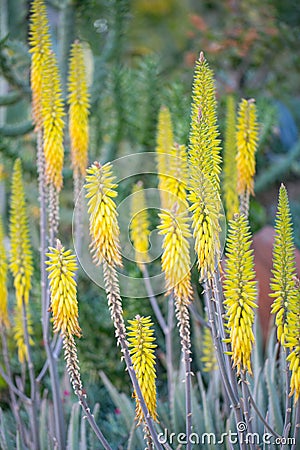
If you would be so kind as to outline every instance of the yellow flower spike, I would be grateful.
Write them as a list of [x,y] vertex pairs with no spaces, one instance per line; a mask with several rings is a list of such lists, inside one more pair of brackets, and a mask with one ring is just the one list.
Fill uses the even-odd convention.
[[47,60],[47,64],[44,69],[44,74],[42,100],[43,142],[46,167],[46,176],[47,182],[52,184],[59,193],[62,186],[62,174],[64,154],[63,139],[64,122],[63,119],[65,115],[58,68],[54,53],[50,52]]
[[[144,317],[136,316],[134,320],[129,320],[128,335],[127,333],[128,338],[130,353],[134,370],[149,413],[153,420],[157,421],[156,400],[156,388],[155,383],[156,375],[154,350],[156,347],[153,328],[153,324],[150,317]],[[145,422],[145,419],[138,399],[134,393],[136,400],[136,418],[138,425]]]
[[0,215],[0,327],[8,328],[9,326],[8,308],[7,307],[8,302],[7,281],[7,272],[8,268],[6,252],[4,244],[4,232],[3,228],[2,219]]
[[220,249],[219,236],[220,229],[218,222],[221,207],[219,178],[221,158],[220,153],[220,142],[217,121],[214,76],[202,52],[195,66],[191,112],[191,124],[189,148],[189,170],[190,174],[189,185],[190,193],[188,197],[191,204],[193,235],[195,239],[195,248],[198,258],[198,268],[200,272],[200,281],[210,277],[215,267],[215,258]]
[[[17,305],[14,314],[14,339],[16,343],[18,351],[18,358],[20,363],[23,364],[28,358],[28,350],[25,341],[24,328],[23,305]],[[32,338],[33,334],[33,328],[31,318],[28,310],[28,306],[25,304],[27,323],[27,330],[29,338],[29,343],[31,346],[35,344]]]
[[10,269],[14,278],[14,285],[16,293],[16,298],[18,307],[21,308],[23,300],[27,305],[29,298],[29,293],[31,286],[31,277],[33,272],[32,259],[32,255],[29,236],[28,221],[26,211],[25,193],[22,178],[22,171],[20,158],[15,161],[12,178],[12,190],[10,214],[10,242],[11,246],[10,263]]
[[217,361],[214,347],[211,332],[209,328],[204,326],[203,333],[202,353],[201,362],[202,362],[204,366],[203,371],[206,372],[211,372],[217,369]]
[[88,159],[89,128],[88,124],[89,106],[90,108],[89,97],[83,50],[81,43],[75,41],[71,48],[69,75],[68,85],[69,91],[68,104],[69,102],[69,129],[72,165],[74,172],[78,172],[83,176],[85,175]]
[[[190,167],[193,171],[193,167],[200,170],[203,174],[209,178],[215,188],[219,191],[219,178],[221,158],[220,155],[220,141],[217,121],[214,76],[213,71],[210,69],[202,51],[199,58],[196,62],[194,75],[191,111],[191,124],[189,150]],[[194,188],[193,183],[190,187]]]
[[168,176],[165,181],[165,185],[164,186],[167,191],[167,194],[165,198],[166,208],[171,210],[176,202],[177,204],[177,212],[179,213],[187,210],[188,206],[187,197],[186,193],[188,180],[188,169],[187,150],[185,145],[174,144],[170,151],[169,162],[169,166],[167,170]]
[[160,191],[161,205],[163,209],[167,207],[167,200],[168,196],[166,182],[167,184],[168,176],[166,175],[169,171],[168,162],[168,156],[170,153],[174,143],[173,129],[172,124],[170,111],[167,107],[163,106],[159,110],[157,133],[157,147],[156,145],[157,158],[158,178],[159,180],[158,187]]
[[122,266],[119,238],[120,232],[117,217],[116,205],[112,198],[117,197],[116,186],[113,182],[115,178],[112,172],[112,165],[108,163],[102,166],[99,162],[95,162],[87,171],[86,182],[85,187],[87,192],[86,196],[88,199],[88,213],[90,214],[89,223],[90,235],[92,240],[91,247],[94,262],[98,265],[106,261],[110,266]]
[[258,128],[256,107],[254,99],[247,100],[242,99],[239,105],[236,139],[237,141],[237,153],[236,157],[238,177],[237,182],[237,191],[240,196],[254,194],[255,157],[258,144]]
[[160,234],[164,236],[162,247],[163,248],[162,261],[162,269],[165,275],[167,294],[173,291],[176,299],[184,304],[188,304],[192,297],[191,275],[190,271],[191,265],[189,250],[189,243],[188,239],[191,235],[189,229],[189,219],[186,213],[178,213],[175,206],[172,212],[165,212],[159,215],[161,223],[158,227]]
[[81,330],[78,321],[78,311],[77,294],[75,277],[75,273],[77,270],[76,257],[71,252],[71,250],[65,250],[58,239],[56,248],[50,248],[50,253],[46,253],[49,259],[46,263],[49,267],[47,268],[51,294],[50,307],[54,321],[54,332],[59,332],[63,335],[75,335],[79,337],[81,336]]
[[273,250],[273,276],[270,285],[272,293],[269,295],[274,298],[272,306],[271,312],[276,315],[275,320],[277,328],[277,336],[282,345],[285,345],[285,339],[288,332],[288,318],[290,311],[294,311],[297,300],[297,296],[294,284],[294,278],[296,274],[295,265],[295,255],[293,239],[293,232],[292,223],[287,191],[282,184],[279,191],[278,207],[275,222],[275,234]]
[[233,96],[228,96],[227,99],[226,127],[225,131],[224,150],[223,182],[223,190],[226,209],[226,215],[228,220],[231,220],[235,214],[239,212],[239,201],[237,191],[237,175],[236,154],[237,154],[236,137],[235,103]]
[[200,281],[203,281],[207,278],[211,277],[215,269],[216,259],[220,251],[220,243],[219,239],[220,227],[219,223],[220,213],[220,198],[218,193],[208,178],[199,172],[197,179],[192,181],[195,187],[190,193],[189,198],[191,204],[193,236],[195,239],[195,249],[198,259],[197,263],[200,274]]
[[300,395],[300,282],[297,278],[295,281],[296,285],[295,289],[296,289],[297,300],[296,301],[294,310],[291,310],[288,316],[288,323],[285,346],[291,350],[287,357],[287,361],[289,362],[289,368],[291,372],[290,387],[290,396],[295,395],[295,403],[299,401]]
[[149,247],[149,240],[150,232],[149,228],[150,224],[149,222],[146,203],[145,196],[143,189],[143,183],[140,181],[134,185],[132,192],[131,210],[131,214],[132,220],[130,226],[130,234],[134,249],[135,249],[135,260],[138,265],[145,263],[149,261],[149,257],[148,253]]
[[254,318],[254,310],[257,306],[256,301],[257,292],[256,283],[254,280],[255,276],[253,251],[251,249],[251,235],[248,221],[244,215],[236,215],[229,223],[227,250],[226,254],[227,256],[225,272],[224,289],[226,316],[226,326],[229,336],[228,340],[231,344],[231,353],[233,364],[237,369],[237,373],[243,371],[247,371],[252,375],[251,362],[251,356],[252,346],[255,340],[252,329]]
[[36,125],[40,127],[42,123],[42,118],[41,114],[42,106],[43,80],[45,68],[51,49],[51,43],[49,29],[49,25],[47,17],[46,7],[43,0],[33,0],[31,8],[30,35],[29,40],[31,48],[30,53],[32,54],[31,67],[31,77],[32,99],[33,118]]

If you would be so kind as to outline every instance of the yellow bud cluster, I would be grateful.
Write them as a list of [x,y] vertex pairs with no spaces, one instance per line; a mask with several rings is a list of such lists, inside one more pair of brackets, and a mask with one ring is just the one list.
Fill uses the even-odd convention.
[[191,235],[189,229],[189,219],[186,213],[177,213],[175,205],[173,212],[166,212],[159,215],[161,223],[158,227],[160,234],[164,236],[163,244],[162,265],[162,269],[165,275],[167,294],[173,291],[176,299],[187,305],[192,297],[191,274],[191,264],[189,250],[189,241],[188,239]]
[[149,240],[150,232],[149,227],[150,225],[148,217],[145,195],[142,182],[139,182],[134,185],[132,193],[131,210],[131,216],[132,218],[130,226],[130,234],[134,249],[135,249],[135,261],[139,264],[144,263],[149,261],[149,257],[148,253],[149,247]]
[[34,120],[37,126],[41,126],[42,92],[43,94],[43,79],[45,66],[47,63],[51,48],[51,43],[50,38],[49,27],[46,10],[46,7],[43,0],[32,0],[31,12],[30,35],[29,40],[31,48],[30,53],[32,54],[31,67],[31,79],[33,115]]
[[0,216],[0,327],[4,327],[9,328],[9,321],[7,304],[8,302],[7,281],[7,271],[8,269],[6,252],[4,244],[4,233],[3,228],[2,219]]
[[251,235],[248,221],[244,215],[236,215],[229,223],[226,266],[225,272],[224,289],[226,316],[226,325],[229,336],[228,342],[231,342],[231,353],[234,366],[237,368],[237,372],[244,371],[248,371],[252,374],[251,363],[251,358],[252,346],[255,340],[252,329],[254,320],[254,310],[257,306],[256,302],[257,288],[256,289],[253,252],[251,248]]
[[[219,189],[219,178],[221,158],[220,155],[220,143],[216,111],[216,104],[214,80],[214,75],[201,51],[199,59],[196,62],[194,75],[191,111],[191,122],[189,151],[190,165],[191,171],[195,168],[200,170],[204,176],[208,176],[215,188]],[[193,184],[191,188],[196,188]]]
[[219,220],[220,216],[220,199],[219,195],[208,178],[199,173],[198,176],[197,187],[191,191],[189,197],[191,204],[193,236],[195,239],[195,249],[198,259],[198,269],[200,273],[200,282],[212,276],[215,269],[216,259],[220,250],[219,234],[220,230]]
[[52,52],[50,52],[47,61],[47,65],[44,69],[44,76],[42,102],[43,135],[44,141],[44,151],[46,166],[46,172],[47,182],[53,184],[58,192],[61,190],[62,184],[62,174],[64,154],[63,139],[63,134],[64,124],[63,117],[65,116],[58,69],[55,56]]
[[32,259],[32,254],[30,244],[28,224],[28,220],[26,212],[26,205],[24,188],[22,178],[22,168],[20,158],[15,163],[12,178],[12,190],[10,216],[10,242],[11,246],[10,263],[10,269],[12,272],[14,279],[14,285],[16,292],[17,305],[21,308],[23,300],[27,305],[29,298],[29,293],[31,286],[31,277],[33,272]]
[[235,214],[239,212],[239,201],[237,191],[237,176],[236,153],[237,155],[236,136],[235,104],[233,96],[228,96],[227,99],[226,127],[225,131],[224,150],[223,182],[223,190],[226,209],[226,215],[228,220],[231,220]]
[[201,362],[202,362],[204,366],[203,371],[206,372],[211,372],[217,369],[217,362],[214,345],[213,346],[213,341],[210,329],[208,327],[204,327],[203,331],[202,350]]
[[169,176],[168,175],[165,181],[165,186],[164,186],[167,191],[166,200],[166,205],[165,205],[167,209],[172,209],[175,203],[177,203],[177,211],[178,213],[186,211],[188,209],[187,194],[186,194],[188,179],[188,170],[187,151],[185,145],[181,145],[175,144],[170,151],[168,172]]
[[253,99],[248,100],[242,99],[239,105],[236,140],[237,140],[237,157],[236,155],[238,177],[237,184],[237,188],[238,194],[242,196],[246,193],[254,195],[255,156],[258,143],[258,129],[256,107]]
[[297,298],[294,310],[290,311],[288,318],[288,325],[286,337],[286,346],[291,350],[287,357],[287,361],[289,362],[289,368],[291,372],[290,387],[290,396],[295,395],[295,403],[299,400],[300,396],[300,281],[296,280],[296,291]]
[[88,199],[88,212],[90,215],[89,221],[90,227],[90,235],[92,240],[91,247],[94,262],[99,265],[105,261],[112,266],[122,266],[119,238],[120,232],[117,217],[116,205],[112,198],[117,197],[116,186],[113,182],[115,178],[112,173],[112,165],[108,163],[102,166],[97,162],[95,162],[87,171],[86,182],[85,187],[87,191],[86,196]]
[[[156,377],[154,348],[156,348],[155,341],[154,332],[152,328],[153,324],[150,317],[144,317],[136,316],[134,320],[128,321],[130,325],[128,328],[128,337],[130,353],[134,370],[144,399],[150,415],[157,422],[156,401],[156,390],[155,381]],[[135,393],[134,394],[136,401],[136,419],[139,424],[145,422],[145,420],[140,403]]]
[[170,153],[174,143],[173,130],[170,112],[168,108],[164,106],[162,106],[159,112],[158,120],[157,143],[156,149],[157,155],[157,162],[158,176],[159,182],[158,187],[160,191],[161,205],[163,209],[167,207],[167,200],[168,196],[166,182],[167,184],[169,169],[169,160],[168,156]]
[[72,253],[71,250],[65,250],[65,249],[58,240],[56,248],[49,247],[50,252],[46,254],[50,259],[45,263],[50,267],[46,268],[49,273],[48,277],[50,282],[50,286],[51,298],[50,307],[54,320],[54,332],[59,332],[63,335],[75,335],[80,337],[81,331],[78,321],[78,309],[75,273],[77,269],[76,258]]
[[[14,338],[17,346],[18,352],[18,358],[20,363],[23,364],[28,358],[28,351],[25,340],[24,329],[24,313],[22,305],[21,306],[17,305],[15,310],[14,319]],[[27,329],[29,340],[29,344],[33,346],[34,342],[32,338],[33,334],[33,330],[31,318],[28,310],[26,307]]]
[[80,173],[83,177],[87,166],[88,156],[89,130],[88,122],[89,106],[89,96],[87,83],[87,79],[84,61],[84,57],[82,45],[77,41],[73,43],[71,50],[70,65],[69,74],[69,95],[68,99],[69,107],[69,127],[70,141],[72,164],[74,171]]
[[277,328],[277,336],[282,345],[285,345],[285,338],[288,333],[288,318],[290,311],[294,311],[297,300],[297,296],[294,284],[294,278],[296,274],[295,265],[295,255],[293,239],[293,232],[292,223],[287,191],[282,184],[279,193],[278,206],[275,223],[275,234],[273,250],[273,275],[270,286],[272,292],[270,295],[274,300],[272,305],[271,312],[276,315],[275,321]]

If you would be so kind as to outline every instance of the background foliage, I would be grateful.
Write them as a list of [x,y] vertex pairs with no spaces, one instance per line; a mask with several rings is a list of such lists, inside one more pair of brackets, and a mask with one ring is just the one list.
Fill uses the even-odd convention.
[[[300,7],[297,1],[263,0],[240,1],[152,0],[53,0],[47,2],[52,34],[61,69],[65,95],[68,60],[70,45],[76,37],[83,41],[90,82],[91,102],[91,138],[89,160],[99,159],[104,162],[135,151],[153,151],[155,147],[157,117],[160,106],[165,103],[171,110],[175,127],[175,139],[182,143],[187,143],[189,127],[189,114],[193,66],[200,50],[204,51],[216,75],[221,129],[224,132],[225,100],[227,94],[233,93],[236,99],[254,97],[257,102],[260,125],[260,143],[257,160],[256,198],[251,202],[251,227],[255,232],[274,219],[279,180],[285,182],[289,192],[295,228],[296,243],[300,248],[300,143],[299,139],[300,109],[299,70]],[[31,236],[37,256],[38,252],[38,215],[35,144],[30,106],[28,35],[29,0],[2,0],[0,14],[0,213],[7,218],[7,207],[4,192],[8,189],[13,162],[18,155],[22,158],[29,211]],[[123,367],[117,352],[112,352],[113,330],[104,295],[81,273],[79,277],[80,317],[85,339],[78,343],[83,375],[92,400],[100,401],[102,416],[116,443],[121,445],[125,438],[118,425],[124,420],[118,407],[113,407],[99,379],[99,371],[103,370],[117,388],[129,392],[129,386],[123,386]],[[66,141],[65,151],[64,187],[61,198],[61,237],[72,246],[70,227],[73,207],[72,178]],[[39,323],[39,293],[38,282],[33,282],[32,298],[35,323]],[[125,321],[139,312],[140,304],[125,298],[124,307]],[[200,347],[199,331],[195,323],[194,343],[196,354]],[[0,393],[1,406],[6,406],[7,394],[4,386]],[[145,316],[152,312],[146,299],[142,308]],[[35,344],[42,349],[42,338]],[[164,297],[158,299],[164,309]],[[33,259],[38,270],[38,256]],[[120,197],[127,195],[126,186]],[[196,368],[202,363],[195,358]],[[159,359],[162,370],[165,361]],[[164,385],[158,387],[164,395]],[[34,361],[38,368],[43,362]],[[157,329],[158,345],[161,337]]]

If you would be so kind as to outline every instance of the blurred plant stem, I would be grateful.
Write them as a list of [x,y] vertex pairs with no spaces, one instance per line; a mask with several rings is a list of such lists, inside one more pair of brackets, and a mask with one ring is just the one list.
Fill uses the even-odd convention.
[[163,333],[165,338],[166,352],[166,363],[168,386],[168,398],[170,410],[171,412],[174,401],[174,370],[173,363],[172,332],[174,325],[173,321],[174,315],[174,308],[173,297],[174,296],[170,295],[168,301],[168,312],[167,323],[163,316],[152,288],[151,284],[149,280],[149,274],[145,264],[141,264],[141,268],[146,289],[153,311],[155,315]]

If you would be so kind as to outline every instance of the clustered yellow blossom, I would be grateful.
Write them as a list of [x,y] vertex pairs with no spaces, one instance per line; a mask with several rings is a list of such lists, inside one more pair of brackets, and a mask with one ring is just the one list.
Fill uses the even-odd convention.
[[228,220],[231,220],[235,214],[239,212],[239,201],[237,191],[237,170],[236,157],[237,153],[236,136],[236,125],[235,102],[233,96],[228,96],[227,99],[226,126],[224,144],[224,155],[223,178],[223,190],[226,209],[226,215]]
[[190,193],[189,200],[191,204],[193,235],[195,239],[195,248],[198,258],[198,267],[200,271],[200,281],[208,277],[213,273],[215,265],[215,258],[219,251],[219,220],[221,204],[219,193],[219,178],[221,158],[220,153],[220,142],[217,122],[215,90],[213,73],[201,52],[195,67],[191,113],[191,125],[189,143],[189,171],[190,175],[189,184]]
[[[154,348],[156,348],[154,333],[152,328],[153,324],[150,317],[144,317],[136,316],[134,320],[129,320],[128,335],[129,346],[132,362],[141,391],[150,415],[157,422],[156,399],[156,390],[155,381],[156,377]],[[134,394],[136,401],[136,418],[138,425],[146,421],[139,401],[135,392]]]
[[277,328],[277,336],[282,345],[285,345],[285,339],[288,332],[288,318],[290,311],[294,311],[297,300],[297,296],[294,283],[294,278],[296,274],[295,265],[295,255],[293,239],[293,232],[291,216],[286,188],[282,185],[279,192],[278,206],[275,223],[275,234],[273,250],[273,267],[272,271],[273,275],[270,285],[272,293],[269,295],[274,298],[272,306],[271,312],[276,315],[275,321]]
[[242,196],[245,194],[254,194],[255,157],[258,144],[258,128],[256,107],[253,99],[248,100],[242,99],[239,105],[236,139],[237,141],[237,153],[236,157],[238,177],[237,184],[237,193]]
[[64,128],[64,108],[58,69],[56,59],[54,53],[50,52],[47,62],[47,66],[44,69],[44,76],[42,102],[43,136],[44,151],[46,166],[46,174],[47,182],[53,184],[58,192],[62,185],[62,174],[64,154],[63,140],[64,136],[63,132]]
[[205,372],[211,372],[217,369],[217,362],[214,345],[213,346],[213,341],[210,329],[208,327],[204,327],[203,331],[202,348],[202,352],[201,361],[204,365],[203,370]]
[[94,162],[87,172],[85,188],[86,188],[88,201],[89,224],[90,234],[92,240],[91,247],[94,262],[99,265],[103,262],[105,262],[112,266],[122,266],[119,238],[120,232],[117,217],[116,205],[113,198],[117,196],[116,189],[118,185],[113,183],[115,178],[112,173],[112,165],[109,163],[102,165],[98,162]]
[[17,159],[14,165],[12,180],[12,189],[10,215],[10,230],[9,230],[11,249],[10,256],[10,269],[13,275],[16,295],[15,321],[14,326],[14,335],[18,350],[19,361],[23,363],[27,357],[28,352],[25,341],[24,328],[24,313],[27,318],[27,330],[31,345],[33,343],[30,337],[32,333],[30,314],[28,310],[29,294],[31,286],[31,277],[33,272],[32,255],[30,244],[28,222],[26,211],[26,205],[25,194],[22,177],[21,159]]
[[162,269],[165,275],[167,294],[173,291],[176,299],[187,305],[192,297],[191,274],[190,275],[191,264],[189,250],[189,238],[191,235],[189,229],[189,219],[186,213],[177,213],[175,205],[172,212],[167,211],[159,215],[161,223],[158,227],[160,234],[164,236],[162,247],[163,248],[162,261]]
[[10,217],[10,242],[11,246],[10,263],[10,269],[12,272],[14,279],[14,285],[16,292],[17,305],[21,308],[23,300],[27,305],[29,298],[29,293],[31,286],[31,277],[33,272],[32,257],[29,234],[28,221],[26,210],[26,206],[25,195],[22,178],[22,171],[20,158],[15,163],[12,178],[12,191]]
[[33,0],[31,7],[31,14],[29,42],[31,47],[29,52],[32,54],[31,65],[31,77],[32,99],[33,118],[37,126],[41,126],[41,113],[42,103],[43,83],[43,79],[45,67],[48,61],[49,54],[51,50],[51,45],[48,20],[47,18],[46,7],[43,0]]
[[227,255],[226,264],[224,286],[224,290],[226,314],[226,325],[229,336],[228,342],[231,342],[231,354],[234,366],[239,374],[242,371],[248,371],[252,375],[251,362],[251,356],[252,346],[255,340],[253,333],[254,309],[257,307],[256,302],[257,288],[256,288],[253,251],[251,248],[251,235],[248,221],[244,215],[236,215],[229,223],[228,239],[226,257]]
[[76,284],[75,277],[75,273],[77,269],[76,258],[72,253],[71,250],[65,250],[58,239],[56,248],[49,247],[50,252],[47,255],[49,259],[46,263],[49,267],[47,268],[51,295],[50,307],[54,321],[54,332],[59,332],[63,335],[75,335],[80,337],[81,331],[78,321],[78,308]]
[[[189,151],[190,167],[192,171],[195,168],[203,173],[203,175],[209,177],[215,188],[219,189],[219,179],[221,158],[220,155],[220,143],[216,111],[216,104],[214,80],[214,75],[201,51],[199,59],[196,62],[194,75],[191,111],[191,125],[189,143]],[[191,188],[194,187],[192,182]]]
[[169,155],[174,143],[173,130],[170,111],[166,106],[162,106],[159,112],[158,120],[157,135],[157,144],[156,148],[157,158],[157,163],[158,181],[159,179],[158,187],[160,191],[161,204],[162,208],[166,208],[167,206],[168,193],[166,184],[168,179],[169,167]]
[[169,166],[167,172],[169,175],[165,181],[165,188],[167,191],[165,208],[172,209],[175,203],[177,203],[177,212],[182,212],[187,211],[188,207],[187,195],[188,171],[188,165],[186,145],[182,145],[174,144],[170,150],[169,159]]
[[64,113],[64,108],[59,73],[56,58],[51,48],[51,43],[46,8],[43,0],[34,0],[32,3],[30,33],[30,41],[32,57],[31,68],[31,84],[33,95],[33,117],[38,129],[43,129],[43,149],[46,165],[45,169],[47,183],[52,184],[58,193],[62,186],[62,173],[64,153],[63,145]]
[[[24,326],[24,311],[22,306],[19,307],[17,306],[14,312],[14,339],[16,343],[18,351],[18,358],[20,363],[23,364],[28,358],[28,349],[25,341]],[[27,308],[25,308],[26,313],[27,331],[29,338],[29,344],[33,346],[34,342],[32,338],[33,334],[33,329],[31,317]]]
[[6,252],[4,244],[4,233],[2,219],[0,216],[0,327],[9,327],[8,307],[8,303],[7,280],[7,272],[8,268]]
[[296,280],[297,297],[294,310],[290,311],[288,318],[288,325],[286,337],[286,341],[285,346],[289,348],[290,352],[287,357],[287,361],[289,362],[289,368],[291,372],[290,387],[290,396],[295,395],[295,403],[299,400],[300,394],[300,281]]
[[220,249],[219,233],[220,229],[219,221],[220,215],[220,198],[218,193],[208,178],[199,173],[198,182],[198,187],[191,191],[189,197],[191,204],[193,236],[195,239],[195,249],[198,259],[197,264],[200,275],[200,282],[212,276],[215,269],[216,262]]
[[149,248],[150,225],[147,210],[145,195],[142,182],[138,182],[133,186],[131,204],[131,216],[132,218],[130,226],[130,234],[134,249],[135,249],[135,260],[138,264],[145,263],[149,261],[149,256],[148,252]]
[[88,122],[89,108],[89,97],[83,50],[81,43],[77,41],[72,44],[71,50],[69,76],[68,84],[69,92],[68,102],[69,104],[69,129],[72,164],[74,171],[80,173],[83,177],[87,166],[88,158],[89,130]]

